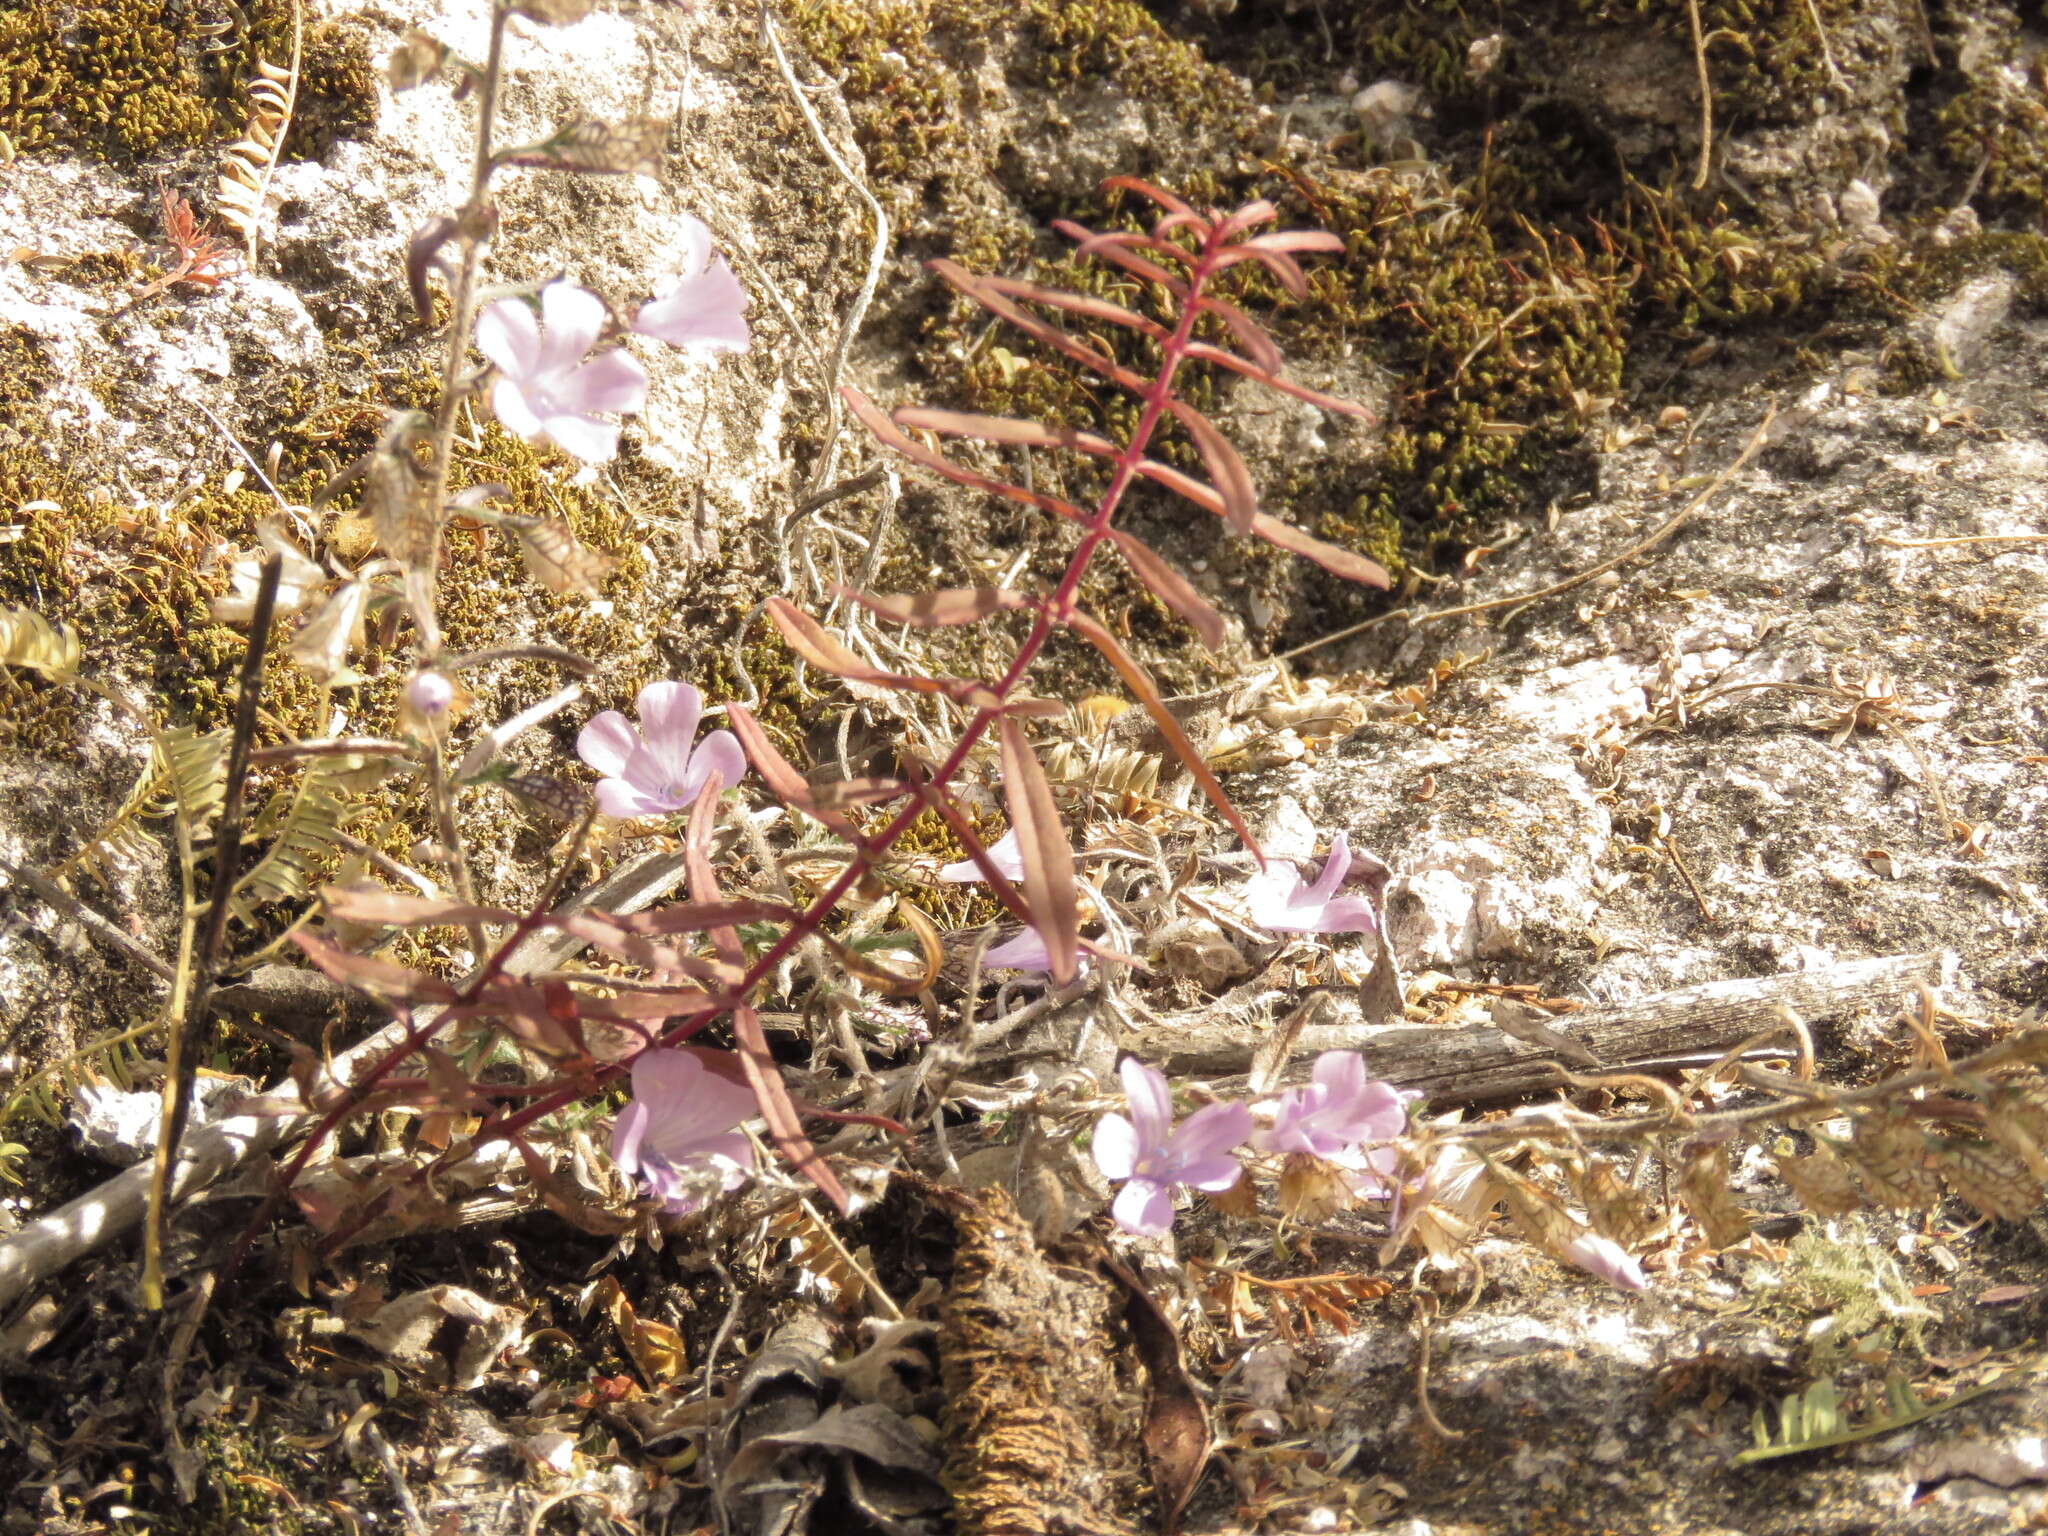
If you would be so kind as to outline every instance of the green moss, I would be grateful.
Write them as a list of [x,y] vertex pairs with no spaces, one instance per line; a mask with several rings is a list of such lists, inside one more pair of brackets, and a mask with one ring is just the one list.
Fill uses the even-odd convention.
[[[213,11],[201,6],[166,7],[157,0],[106,0],[82,5],[56,0],[13,0],[0,10],[0,126],[18,151],[30,153],[85,152],[108,158],[142,157],[241,133],[249,108],[243,88],[259,57],[281,66],[290,60],[291,0],[256,0],[248,27],[215,37],[205,26]],[[306,118],[329,134],[360,129],[375,108],[366,37],[359,26],[323,22],[309,28],[299,93]],[[309,152],[305,143],[293,143],[294,152]]]

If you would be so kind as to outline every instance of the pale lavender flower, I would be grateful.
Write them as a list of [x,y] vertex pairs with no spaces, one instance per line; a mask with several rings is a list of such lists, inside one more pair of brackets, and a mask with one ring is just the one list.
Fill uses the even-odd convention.
[[1406,1128],[1406,1104],[1419,1096],[1370,1077],[1360,1052],[1332,1051],[1319,1054],[1308,1085],[1288,1090],[1272,1102],[1273,1124],[1251,1137],[1251,1144],[1262,1153],[1307,1154],[1343,1169],[1357,1193],[1383,1199],[1393,1192],[1400,1159],[1394,1148],[1385,1145],[1362,1151],[1361,1142],[1390,1142]]
[[685,213],[683,233],[684,258],[679,276],[661,295],[641,308],[633,323],[633,330],[687,350],[714,352],[747,350],[751,336],[744,315],[749,297],[722,256],[712,253],[712,234],[701,221]]
[[708,775],[715,769],[723,787],[731,788],[746,772],[746,756],[730,731],[716,730],[693,744],[703,707],[699,690],[689,683],[657,682],[641,689],[636,701],[641,723],[637,729],[618,711],[605,711],[592,718],[578,735],[577,752],[584,762],[605,776],[595,790],[599,807],[606,815],[632,818],[683,810],[696,799]]
[[1097,1123],[1092,1142],[1092,1156],[1105,1177],[1125,1182],[1111,1209],[1118,1226],[1139,1235],[1158,1236],[1172,1228],[1174,1191],[1180,1185],[1214,1193],[1236,1185],[1243,1171],[1230,1150],[1246,1140],[1254,1126],[1249,1108],[1238,1102],[1206,1105],[1174,1129],[1169,1089],[1162,1073],[1129,1057],[1119,1067],[1130,1115],[1106,1114]]
[[[1013,829],[986,850],[992,863],[1000,873],[1013,882],[1024,879],[1024,865],[1017,832]],[[971,857],[942,867],[937,876],[939,880],[957,883],[977,882],[985,879],[979,866]]]
[[632,1067],[633,1099],[617,1116],[611,1142],[612,1159],[624,1173],[640,1178],[673,1215],[691,1215],[714,1196],[737,1188],[754,1170],[752,1143],[734,1128],[753,1114],[757,1103],[750,1088],[710,1071],[694,1051],[658,1049],[643,1052]]
[[1333,840],[1325,865],[1314,884],[1306,884],[1291,867],[1277,860],[1250,880],[1245,890],[1246,907],[1254,923],[1273,931],[1305,933],[1371,932],[1378,928],[1371,901],[1365,897],[1338,894],[1353,862],[1346,835],[1340,832]]
[[588,357],[608,315],[600,297],[565,281],[555,281],[540,290],[540,317],[521,299],[505,299],[491,305],[476,322],[476,345],[499,370],[491,395],[493,411],[507,430],[529,441],[551,441],[576,458],[592,463],[608,461],[615,454],[620,428],[598,418],[600,413],[635,412],[645,404],[648,379],[639,362],[618,348]]
[[983,955],[983,966],[1015,969],[1030,972],[1043,972],[1051,969],[1051,958],[1043,937],[1036,928],[1027,926],[1014,938],[986,950]]
[[1634,1292],[1646,1291],[1650,1284],[1636,1259],[1611,1239],[1587,1230],[1566,1247],[1564,1254],[1570,1261],[1618,1289]]

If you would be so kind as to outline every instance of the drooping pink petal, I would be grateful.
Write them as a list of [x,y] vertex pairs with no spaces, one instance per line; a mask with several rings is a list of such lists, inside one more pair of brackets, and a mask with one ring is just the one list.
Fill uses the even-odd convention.
[[475,330],[476,345],[486,358],[507,375],[518,377],[530,376],[537,367],[541,356],[539,326],[532,308],[520,299],[503,299],[487,307],[477,320]]
[[539,294],[543,327],[540,368],[549,373],[564,374],[588,353],[597,340],[608,313],[603,300],[592,292],[565,281],[548,283]]
[[1567,1246],[1565,1253],[1575,1264],[1619,1289],[1636,1292],[1649,1290],[1649,1282],[1638,1261],[1612,1240],[1587,1230]]
[[645,1103],[636,1098],[625,1106],[616,1117],[611,1142],[611,1154],[615,1163],[629,1175],[639,1171],[638,1153],[650,1119],[650,1111]]
[[1171,1230],[1173,1219],[1173,1206],[1170,1190],[1149,1180],[1135,1178],[1124,1184],[1112,1204],[1112,1214],[1118,1225],[1128,1232],[1143,1236],[1160,1236]]
[[635,330],[683,349],[710,352],[747,350],[751,335],[743,314],[750,303],[746,291],[723,258],[709,255],[700,268],[686,266],[683,274],[654,300],[641,308],[632,325]]
[[[999,872],[1012,881],[1021,881],[1024,877],[1023,859],[1018,834],[1014,828],[986,849],[991,862]],[[978,882],[984,878],[980,867],[971,857],[942,867],[938,874],[938,879],[957,883]]]
[[1097,1121],[1091,1144],[1091,1156],[1105,1177],[1114,1180],[1129,1179],[1136,1171],[1140,1150],[1135,1128],[1125,1116],[1111,1112]]
[[641,746],[640,735],[620,711],[606,710],[593,717],[577,735],[577,754],[585,764],[608,778],[623,775],[628,757]]
[[1346,834],[1340,831],[1334,838],[1323,868],[1314,884],[1306,889],[1298,899],[1305,904],[1325,906],[1339,889],[1351,862]]
[[1011,940],[985,951],[983,965],[1037,972],[1050,970],[1051,958],[1043,937],[1036,928],[1027,927]]

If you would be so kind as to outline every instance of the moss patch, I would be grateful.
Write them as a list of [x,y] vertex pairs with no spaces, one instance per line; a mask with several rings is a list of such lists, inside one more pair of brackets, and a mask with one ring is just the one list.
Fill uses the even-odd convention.
[[[13,0],[0,11],[0,126],[19,152],[38,153],[81,151],[104,158],[132,158],[181,149],[240,132],[249,112],[242,84],[253,74],[257,57],[282,66],[291,58],[290,0],[259,0],[249,8],[249,24],[216,34],[207,25],[206,7],[168,7],[155,0],[107,0],[78,6],[57,0]],[[371,120],[375,99],[366,38],[360,27],[323,21],[309,27],[302,56],[301,111],[313,143],[293,142],[293,153],[322,153],[336,133],[357,131]]]

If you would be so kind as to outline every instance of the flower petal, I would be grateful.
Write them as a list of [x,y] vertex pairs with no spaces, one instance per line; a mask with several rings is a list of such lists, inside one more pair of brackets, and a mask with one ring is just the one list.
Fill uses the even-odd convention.
[[1160,1236],[1171,1230],[1174,1214],[1170,1190],[1149,1180],[1134,1179],[1126,1183],[1113,1202],[1112,1214],[1119,1226],[1130,1233],[1146,1236]]
[[554,281],[542,288],[540,298],[544,329],[539,366],[548,373],[565,373],[588,353],[599,336],[608,313],[606,305],[596,294],[566,281]]
[[1136,1129],[1126,1117],[1112,1112],[1104,1115],[1097,1122],[1091,1145],[1091,1156],[1104,1176],[1112,1180],[1128,1179],[1134,1174],[1140,1152]]
[[595,795],[600,811],[607,816],[629,819],[669,813],[674,807],[664,800],[649,796],[622,779],[606,778],[596,786]]
[[571,414],[553,414],[543,418],[542,425],[547,437],[564,451],[587,463],[606,463],[615,455],[620,431],[619,427],[586,416]]
[[[1017,831],[1013,828],[985,850],[998,872],[1013,881],[1023,880],[1023,860]],[[954,882],[977,882],[984,879],[980,866],[971,858],[945,865],[939,872],[938,879]]]
[[683,349],[710,352],[746,350],[750,344],[750,330],[743,316],[749,301],[744,288],[723,259],[714,256],[700,274],[683,276],[660,297],[641,308],[632,324],[635,330]]
[[746,754],[736,738],[730,731],[718,730],[708,734],[696,744],[682,788],[682,797],[685,803],[693,803],[713,770],[718,773],[722,790],[734,787],[747,772]]
[[1322,870],[1314,884],[1303,893],[1303,898],[1320,906],[1329,902],[1341,885],[1351,863],[1347,835],[1340,831],[1335,836]]
[[1167,1144],[1172,1128],[1172,1109],[1169,1089],[1163,1074],[1134,1057],[1126,1057],[1119,1066],[1119,1073],[1139,1145],[1141,1158],[1161,1151]]
[[622,713],[608,709],[593,717],[579,732],[576,748],[580,760],[607,778],[623,775],[628,757],[641,746],[640,735]]
[[651,1117],[649,1106],[637,1097],[621,1110],[615,1121],[611,1141],[611,1153],[613,1160],[622,1171],[630,1175],[638,1171],[640,1165],[639,1150]]
[[689,770],[692,745],[703,712],[702,695],[696,687],[686,682],[662,681],[643,686],[636,698],[643,740],[660,765],[671,787],[678,791]]
[[1198,1183],[1189,1170],[1204,1169],[1211,1178],[1218,1174],[1221,1162],[1236,1163],[1228,1152],[1249,1139],[1254,1128],[1250,1107],[1240,1102],[1225,1102],[1207,1105],[1193,1114],[1167,1139],[1167,1156],[1181,1172],[1180,1182]]
[[684,211],[680,216],[679,244],[682,252],[680,270],[684,279],[694,277],[704,272],[710,258],[714,241],[712,233],[706,224],[693,214]]
[[1649,1290],[1649,1282],[1637,1261],[1615,1242],[1589,1230],[1570,1243],[1563,1253],[1575,1264],[1619,1289],[1637,1292]]
[[505,374],[514,378],[530,377],[537,368],[541,354],[539,327],[532,308],[520,299],[503,299],[489,306],[478,319],[474,330],[477,348]]
[[634,413],[644,408],[648,386],[648,375],[638,360],[622,350],[612,349],[596,355],[574,370],[557,389],[557,400],[562,409],[586,413]]
[[984,965],[1028,971],[1041,972],[1050,969],[1051,958],[1044,939],[1036,928],[1027,927],[1014,938],[985,952],[983,959]]
[[531,442],[543,435],[545,429],[542,420],[526,397],[521,385],[509,375],[496,380],[492,386],[491,401],[493,413],[509,433]]

